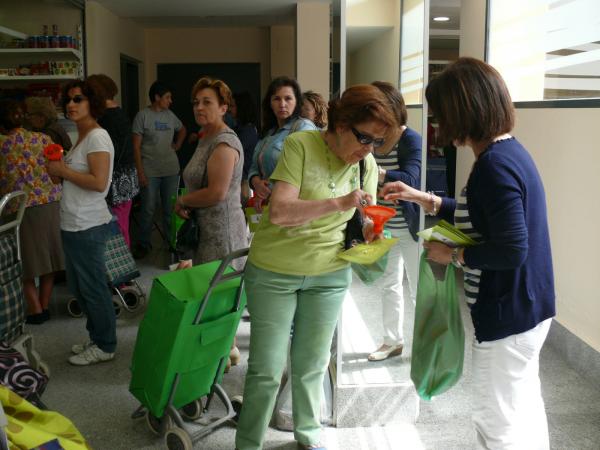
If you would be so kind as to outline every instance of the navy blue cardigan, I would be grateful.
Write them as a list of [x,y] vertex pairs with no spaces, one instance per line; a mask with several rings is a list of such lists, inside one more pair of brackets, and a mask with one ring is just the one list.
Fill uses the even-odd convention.
[[[416,189],[420,189],[421,177],[421,151],[422,139],[420,135],[410,128],[406,128],[398,142],[398,150],[397,148],[399,170],[390,170],[386,171],[384,182],[389,182],[400,181]],[[408,228],[414,240],[418,240],[417,233],[419,229],[419,206],[415,203],[404,201],[399,201],[405,219],[408,225]]]
[[[481,244],[464,249],[464,260],[468,267],[482,270],[478,298],[471,311],[477,341],[491,341],[530,330],[542,321],[555,315],[555,294],[551,252],[544,189],[540,176],[530,155],[516,139],[512,138],[492,143],[479,157],[474,165],[467,184],[467,201],[470,218],[474,229],[482,235]],[[456,204],[453,199],[443,199],[440,216],[452,222]]]

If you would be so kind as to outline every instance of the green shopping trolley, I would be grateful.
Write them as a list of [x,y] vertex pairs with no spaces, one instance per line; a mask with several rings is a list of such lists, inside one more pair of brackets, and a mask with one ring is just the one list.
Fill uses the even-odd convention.
[[[154,280],[146,313],[140,325],[132,361],[130,391],[142,404],[131,417],[137,418],[145,415],[149,429],[158,435],[163,435],[168,449],[192,449],[193,443],[227,421],[235,418],[236,412],[228,396],[220,385],[235,335],[246,301],[243,286],[243,270],[234,270],[230,265],[233,260],[247,256],[248,248],[230,253],[223,261],[214,261],[183,270],[165,274]],[[209,416],[209,408],[215,393],[225,406],[226,412],[222,417]],[[190,432],[183,419],[191,420],[202,427],[195,433]],[[202,424],[196,421],[202,417]]]

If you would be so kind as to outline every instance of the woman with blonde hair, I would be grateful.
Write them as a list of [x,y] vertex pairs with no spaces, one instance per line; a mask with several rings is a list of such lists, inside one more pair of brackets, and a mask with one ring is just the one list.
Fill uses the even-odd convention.
[[69,151],[72,146],[71,139],[62,126],[58,122],[58,118],[55,105],[50,97],[27,97],[25,101],[27,116],[28,127],[33,131],[44,133],[50,137],[54,143],[61,145],[65,151]]
[[327,112],[328,106],[326,101],[321,95],[311,90],[302,93],[302,97],[301,116],[312,121],[319,129],[325,129],[327,126]]

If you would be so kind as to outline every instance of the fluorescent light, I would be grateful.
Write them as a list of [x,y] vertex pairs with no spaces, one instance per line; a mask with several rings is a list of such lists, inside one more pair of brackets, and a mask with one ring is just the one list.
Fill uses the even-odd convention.
[[433,21],[440,22],[446,22],[450,20],[450,18],[446,16],[438,16],[433,18]]

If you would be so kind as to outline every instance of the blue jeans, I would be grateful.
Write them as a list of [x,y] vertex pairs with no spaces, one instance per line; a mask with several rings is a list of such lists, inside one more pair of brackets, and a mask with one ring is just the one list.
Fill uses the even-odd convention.
[[148,185],[142,189],[141,194],[140,228],[137,242],[141,246],[148,249],[151,247],[151,241],[152,223],[158,198],[160,196],[162,211],[162,221],[163,231],[168,240],[170,237],[170,227],[172,207],[171,202],[171,197],[176,196],[179,182],[179,175],[171,175],[173,176],[155,177],[148,177]]
[[117,342],[116,331],[116,318],[112,300],[112,294],[108,286],[105,264],[105,251],[106,243],[111,234],[111,224],[105,224],[81,231],[73,232],[61,230],[66,269],[68,288],[76,298],[87,319],[86,327],[91,341],[95,343],[101,350],[111,353],[115,351]]

